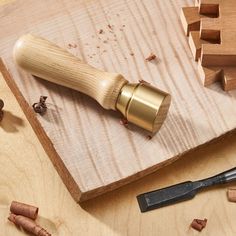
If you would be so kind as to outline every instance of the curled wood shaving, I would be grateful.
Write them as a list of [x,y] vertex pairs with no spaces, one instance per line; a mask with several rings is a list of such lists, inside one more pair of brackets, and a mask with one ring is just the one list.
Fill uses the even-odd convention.
[[10,206],[10,211],[14,214],[16,215],[20,215],[33,219],[34,221],[37,217],[38,213],[38,207],[37,207],[30,205],[15,201],[12,201],[12,202]]
[[32,106],[35,112],[40,114],[44,114],[47,110],[46,99],[48,98],[45,96],[40,96],[40,98],[39,102],[33,104]]

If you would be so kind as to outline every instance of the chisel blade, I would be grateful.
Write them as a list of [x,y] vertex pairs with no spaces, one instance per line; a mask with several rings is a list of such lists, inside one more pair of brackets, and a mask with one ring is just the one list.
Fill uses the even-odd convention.
[[193,198],[196,194],[198,189],[200,189],[202,186],[201,182],[196,181],[196,182],[189,181],[168,187],[153,191],[141,194],[137,196],[137,198],[141,212],[145,212],[154,209],[158,208],[172,204]]

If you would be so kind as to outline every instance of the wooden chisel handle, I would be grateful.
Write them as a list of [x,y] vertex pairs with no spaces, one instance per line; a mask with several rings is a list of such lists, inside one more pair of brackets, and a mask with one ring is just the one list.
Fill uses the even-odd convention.
[[100,105],[107,109],[116,109],[116,104],[121,88],[128,82],[122,75],[114,73],[110,73],[99,70],[81,61],[70,53],[56,45],[45,39],[28,34],[22,36],[16,43],[14,49],[14,58],[17,64],[34,75],[54,83],[68,87],[77,90],[90,96],[96,100]]

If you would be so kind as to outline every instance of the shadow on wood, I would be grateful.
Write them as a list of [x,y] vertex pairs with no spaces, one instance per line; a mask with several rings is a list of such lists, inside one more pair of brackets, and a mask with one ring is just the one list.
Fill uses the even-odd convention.
[[2,121],[0,123],[0,127],[5,131],[11,133],[18,132],[18,127],[20,126],[24,126],[24,121],[20,118],[9,111],[4,110],[4,113]]

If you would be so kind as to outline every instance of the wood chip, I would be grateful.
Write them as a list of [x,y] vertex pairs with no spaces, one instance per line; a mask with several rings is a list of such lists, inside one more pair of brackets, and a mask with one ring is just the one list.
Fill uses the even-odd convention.
[[100,29],[98,33],[100,34],[104,33],[104,30],[102,29]]
[[152,53],[145,59],[147,61],[151,61],[156,59],[156,55]]
[[200,232],[200,230],[201,232],[203,228],[205,228],[207,221],[207,219],[202,220],[200,219],[194,219],[191,224],[190,226],[194,229]]
[[228,201],[232,202],[236,202],[236,188],[228,188],[227,193],[227,195]]

